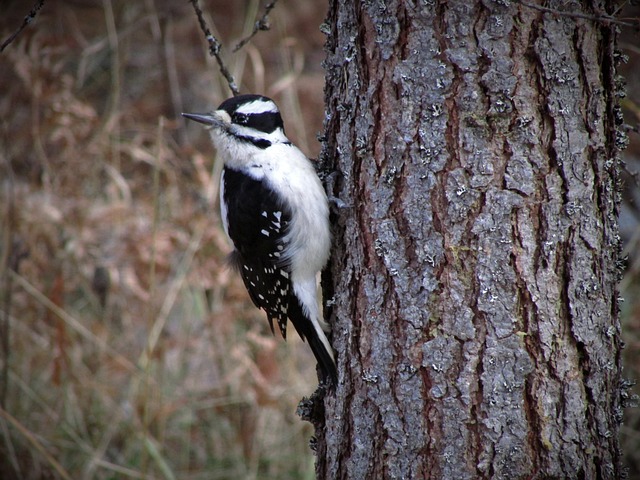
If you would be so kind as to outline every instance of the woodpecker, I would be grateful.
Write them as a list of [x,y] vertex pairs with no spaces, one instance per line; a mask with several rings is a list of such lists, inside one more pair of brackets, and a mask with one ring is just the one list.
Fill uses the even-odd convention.
[[265,311],[272,331],[274,319],[285,340],[288,318],[302,339],[308,342],[320,367],[322,382],[336,383],[337,375],[333,351],[327,336],[329,329],[322,315],[317,296],[317,276],[328,260],[331,242],[327,196],[311,162],[286,136],[282,117],[274,101],[264,96],[250,94],[236,96],[226,100],[212,113],[182,113],[185,118],[204,124],[207,128],[214,146],[224,162],[220,183],[220,205],[223,228],[233,243],[234,249],[229,258],[231,264],[240,274],[251,299],[256,306]]

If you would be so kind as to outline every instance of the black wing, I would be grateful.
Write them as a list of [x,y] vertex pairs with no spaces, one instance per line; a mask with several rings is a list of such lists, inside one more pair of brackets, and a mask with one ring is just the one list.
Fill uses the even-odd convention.
[[291,214],[274,191],[262,181],[254,179],[244,173],[225,167],[223,180],[224,193],[223,197],[227,210],[227,225],[228,233],[235,246],[235,250],[230,257],[231,262],[239,271],[253,303],[267,313],[271,329],[273,332],[273,319],[277,321],[281,333],[286,339],[286,325],[291,293],[290,269],[286,259],[282,255],[286,246],[284,240],[291,218]]

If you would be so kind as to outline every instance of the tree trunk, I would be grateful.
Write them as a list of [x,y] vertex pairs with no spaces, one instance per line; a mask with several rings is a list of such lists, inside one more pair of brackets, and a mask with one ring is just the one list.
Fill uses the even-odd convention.
[[335,214],[334,253],[324,281],[341,383],[324,398],[325,422],[317,425],[318,477],[328,479],[619,478],[620,344],[616,283],[619,276],[617,218],[617,119],[613,25],[593,18],[611,14],[611,2],[544,2],[544,6],[571,13],[559,14],[510,1],[382,1],[332,0],[327,21],[327,119],[323,161],[334,171],[332,193],[348,205]]

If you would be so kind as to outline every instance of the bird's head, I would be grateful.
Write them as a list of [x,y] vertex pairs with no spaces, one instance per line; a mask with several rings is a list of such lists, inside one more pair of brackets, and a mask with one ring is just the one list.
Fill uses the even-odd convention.
[[240,141],[250,143],[260,148],[266,148],[275,143],[289,143],[284,131],[283,122],[279,110],[274,101],[264,96],[251,94],[246,94],[233,97],[226,100],[213,112],[204,114],[194,113],[182,113],[184,117],[206,125],[210,129],[213,140],[223,137],[232,137]]

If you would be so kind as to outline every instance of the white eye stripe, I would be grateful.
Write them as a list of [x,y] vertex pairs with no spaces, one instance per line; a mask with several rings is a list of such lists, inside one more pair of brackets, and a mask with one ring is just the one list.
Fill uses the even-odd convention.
[[272,113],[278,113],[279,111],[277,107],[274,102],[270,101],[259,100],[255,100],[255,101],[241,105],[237,108],[236,112],[242,114],[249,114]]

